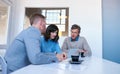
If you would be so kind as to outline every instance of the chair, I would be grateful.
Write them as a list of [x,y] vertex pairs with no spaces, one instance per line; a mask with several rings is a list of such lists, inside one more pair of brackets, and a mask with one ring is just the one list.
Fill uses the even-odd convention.
[[2,70],[2,74],[7,74],[7,64],[4,58],[0,55],[0,63]]

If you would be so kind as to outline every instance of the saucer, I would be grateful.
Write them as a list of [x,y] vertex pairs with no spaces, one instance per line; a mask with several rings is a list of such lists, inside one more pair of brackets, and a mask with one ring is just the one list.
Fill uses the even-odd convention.
[[70,60],[69,63],[74,64],[81,64],[83,61],[84,60],[74,61]]

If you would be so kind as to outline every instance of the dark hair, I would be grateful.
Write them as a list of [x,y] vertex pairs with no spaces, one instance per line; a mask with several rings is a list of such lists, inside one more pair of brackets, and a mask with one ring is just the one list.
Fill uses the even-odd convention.
[[37,22],[39,18],[40,19],[45,19],[45,18],[42,14],[36,13],[34,13],[34,14],[30,16],[30,23],[31,25]]
[[50,33],[53,32],[57,31],[57,35],[56,35],[55,39],[52,39],[53,41],[58,42],[59,36],[58,35],[59,31],[58,27],[54,24],[51,24],[47,27],[46,31],[44,35],[46,41],[48,41],[48,40],[50,37]]
[[73,24],[71,28],[71,30],[75,29],[79,29],[78,30],[80,34],[81,28],[81,27],[76,24]]

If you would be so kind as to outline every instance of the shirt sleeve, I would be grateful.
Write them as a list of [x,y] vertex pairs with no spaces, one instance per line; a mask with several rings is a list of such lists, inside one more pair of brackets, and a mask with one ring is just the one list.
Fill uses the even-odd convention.
[[25,36],[24,40],[26,48],[27,55],[29,60],[32,64],[45,64],[53,62],[58,62],[58,58],[57,60],[56,55],[55,53],[42,53],[40,47],[40,34],[39,34],[35,32],[31,32],[26,35],[28,36]]
[[86,54],[83,55],[87,56],[91,56],[92,54],[91,49],[86,39],[84,38],[83,37],[84,42],[83,40],[83,48],[86,50],[88,51],[84,53]]
[[67,41],[68,43],[67,39],[68,38],[66,38],[63,43],[62,47],[62,51],[67,53],[68,51],[68,45]]

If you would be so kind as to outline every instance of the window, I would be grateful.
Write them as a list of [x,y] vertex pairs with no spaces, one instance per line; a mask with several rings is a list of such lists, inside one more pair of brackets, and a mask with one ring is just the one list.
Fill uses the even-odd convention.
[[[42,10],[42,13],[45,17],[46,15],[46,21],[48,25],[51,24],[64,25],[65,25],[65,19],[67,18],[66,14],[65,9],[59,9],[53,10],[49,10],[45,9],[47,10]],[[52,18],[51,19],[51,17],[52,17]]]
[[30,15],[37,12],[42,14],[46,17],[46,21],[47,25],[45,26],[47,26],[51,24],[56,24],[58,27],[63,37],[64,36],[68,35],[68,14],[69,8],[26,8],[26,10],[25,23],[24,28],[28,28],[26,27],[30,26],[29,19],[27,19],[31,16]]

